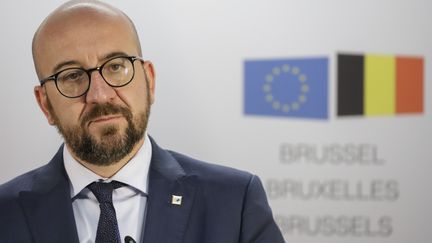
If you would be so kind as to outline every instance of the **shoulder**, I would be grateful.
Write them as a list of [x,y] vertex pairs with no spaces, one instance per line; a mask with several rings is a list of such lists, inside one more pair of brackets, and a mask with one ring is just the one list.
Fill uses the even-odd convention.
[[255,176],[248,172],[224,166],[202,161],[180,153],[170,150],[168,150],[158,146],[156,142],[150,136],[150,140],[152,145],[152,158],[151,167],[152,171],[156,171],[163,174],[167,178],[176,178],[180,176],[185,176],[189,178],[193,178],[199,183],[206,185],[212,185],[216,187],[239,187],[244,190]]
[[64,170],[62,154],[62,150],[63,146],[61,146],[57,153],[54,156],[49,163],[30,171],[15,178],[1,185],[0,186],[0,203],[8,198],[14,198],[18,196],[20,192],[25,191],[31,191],[43,189],[48,189],[52,187],[58,180],[62,173],[60,173]]
[[34,182],[38,176],[44,169],[45,165],[21,175],[16,177],[13,179],[1,185],[0,186],[0,201],[6,200],[8,198],[14,198],[18,196],[19,192],[24,191],[31,191],[34,185]]
[[40,172],[41,168],[39,168],[26,173],[15,178],[1,185],[0,186],[0,215],[3,215],[0,219],[0,225],[4,228],[15,224],[12,222],[20,222],[23,218],[21,217],[23,212],[21,211],[20,202],[21,192],[33,190],[37,176]]
[[210,186],[221,188],[225,187],[231,190],[246,190],[249,185],[256,177],[252,174],[248,172],[229,167],[206,162],[192,158],[183,154],[171,151],[168,151],[176,160],[181,166],[184,170],[187,175],[191,175],[197,177],[198,180],[205,185]]

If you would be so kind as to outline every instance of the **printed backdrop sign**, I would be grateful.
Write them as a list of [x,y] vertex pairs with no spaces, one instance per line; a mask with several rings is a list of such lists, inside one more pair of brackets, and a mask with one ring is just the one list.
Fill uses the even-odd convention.
[[[152,61],[156,70],[156,101],[152,108],[149,132],[161,146],[207,161],[234,167],[257,174],[262,180],[276,219],[287,242],[308,243],[357,243],[372,242],[403,243],[408,242],[431,243],[432,193],[431,159],[432,155],[431,100],[432,20],[432,1],[414,0],[410,1],[376,0],[353,1],[335,0],[322,1],[314,0],[238,0],[130,1],[110,0],[109,2],[126,12],[136,24],[143,47],[143,58]],[[57,150],[62,141],[55,128],[48,125],[33,96],[33,86],[38,84],[31,57],[32,35],[43,18],[63,1],[7,1],[2,3],[0,51],[2,55],[0,101],[2,105],[2,118],[0,122],[0,140],[2,160],[1,183],[47,162]]]

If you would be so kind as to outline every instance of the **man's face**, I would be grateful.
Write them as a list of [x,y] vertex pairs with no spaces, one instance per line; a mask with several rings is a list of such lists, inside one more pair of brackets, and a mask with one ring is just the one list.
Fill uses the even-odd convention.
[[[135,75],[131,83],[123,87],[115,88],[108,85],[97,71],[92,72],[90,88],[86,94],[77,98],[67,98],[59,93],[53,81],[46,82],[44,87],[35,88],[35,92],[39,103],[50,123],[56,126],[65,139],[67,145],[80,160],[97,165],[110,165],[120,160],[130,153],[136,145],[142,142],[154,93],[154,76],[152,64],[147,62],[134,61]],[[41,76],[46,77],[66,68],[77,67],[87,69],[99,66],[111,56],[121,53],[137,57],[139,52],[131,26],[125,20],[118,17],[106,19],[84,15],[80,18],[72,17],[52,23],[41,31],[35,50],[38,70]]]

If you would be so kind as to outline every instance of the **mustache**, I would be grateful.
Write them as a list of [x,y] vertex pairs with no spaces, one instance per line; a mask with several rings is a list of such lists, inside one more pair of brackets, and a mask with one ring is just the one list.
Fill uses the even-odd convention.
[[85,126],[88,122],[94,119],[101,117],[101,116],[112,115],[120,114],[125,117],[128,122],[132,119],[132,114],[130,110],[124,107],[117,105],[115,105],[110,103],[106,103],[104,104],[98,104],[94,105],[90,111],[89,111],[82,117],[81,122],[81,126]]

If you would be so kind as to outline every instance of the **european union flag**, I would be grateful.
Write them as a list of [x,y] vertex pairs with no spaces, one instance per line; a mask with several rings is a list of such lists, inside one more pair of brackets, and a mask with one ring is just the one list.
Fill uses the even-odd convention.
[[328,118],[328,58],[302,58],[299,59],[259,60],[247,60],[244,67],[245,75],[245,114],[250,115],[260,115],[326,119]]

